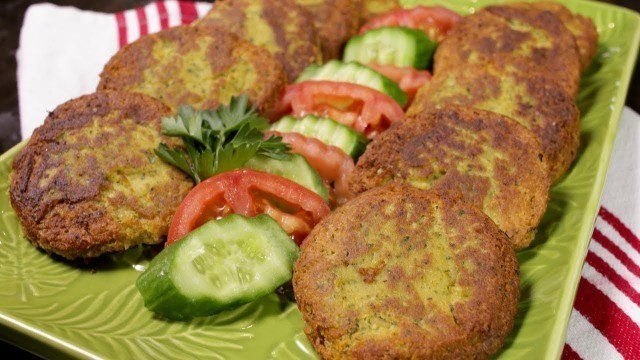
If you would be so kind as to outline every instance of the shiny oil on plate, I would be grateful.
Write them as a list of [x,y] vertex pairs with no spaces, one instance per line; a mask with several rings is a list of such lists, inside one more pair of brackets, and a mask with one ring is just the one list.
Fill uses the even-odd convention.
[[[275,295],[218,315],[189,322],[170,322],[158,318],[145,309],[134,283],[149,258],[147,249],[137,248],[123,254],[108,256],[89,266],[72,265],[56,260],[37,250],[24,238],[8,198],[8,180],[12,160],[24,144],[20,144],[0,157],[0,338],[48,358],[102,358],[106,359],[139,358],[281,359],[313,359],[318,357],[302,332],[304,324],[295,305],[282,305]],[[551,191],[551,200],[532,247],[518,253],[521,268],[521,297],[515,327],[497,357],[501,359],[554,359],[561,355],[566,328],[597,210],[619,120],[640,40],[640,19],[635,12],[605,4],[573,0],[562,2],[572,10],[591,17],[596,24],[600,38],[598,53],[593,63],[583,76],[578,102],[582,115],[580,152],[571,169]],[[443,1],[403,1],[408,6],[417,4],[446,6],[464,15],[497,1]]]

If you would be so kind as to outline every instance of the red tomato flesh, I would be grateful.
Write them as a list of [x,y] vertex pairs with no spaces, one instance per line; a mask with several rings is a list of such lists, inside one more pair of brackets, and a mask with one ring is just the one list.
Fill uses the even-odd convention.
[[296,117],[302,117],[308,114],[331,118],[360,132],[371,138],[388,128],[393,122],[402,120],[405,116],[402,108],[389,96],[368,87],[344,82],[320,81],[307,81],[287,86],[281,95],[275,110],[268,116],[274,121],[285,115],[290,114]]
[[422,6],[418,6],[410,9],[401,9],[395,10],[376,16],[359,29],[359,34],[362,34],[369,30],[382,27],[399,26],[407,27],[424,31],[430,39],[440,42],[451,28],[462,16],[444,7],[436,6],[430,7]]
[[241,169],[219,174],[203,181],[192,189],[179,206],[173,217],[165,246],[168,246],[207,221],[220,218],[232,213],[248,216],[255,216],[262,213],[272,216],[295,241],[300,244],[313,227],[323,218],[330,213],[329,207],[321,197],[310,190],[294,182],[279,176],[258,171],[245,169]]
[[355,165],[353,159],[340,148],[326,144],[318,139],[307,137],[298,133],[282,133],[275,131],[268,131],[264,136],[269,136],[273,135],[282,137],[282,141],[290,145],[292,153],[297,153],[305,157],[309,163],[326,183],[333,184],[333,190],[332,199],[338,204],[343,204],[355,195],[350,191],[347,180],[349,176],[354,169]]
[[407,108],[408,107],[419,89],[430,81],[432,77],[431,73],[426,70],[417,70],[411,67],[400,67],[392,65],[383,65],[372,63],[366,65],[379,72],[399,84],[400,87],[408,96]]

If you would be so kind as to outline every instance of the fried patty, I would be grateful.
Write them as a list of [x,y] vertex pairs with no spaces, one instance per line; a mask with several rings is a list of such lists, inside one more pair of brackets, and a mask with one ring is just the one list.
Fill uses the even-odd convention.
[[418,92],[408,112],[414,114],[430,107],[454,104],[492,111],[512,118],[532,131],[541,143],[544,155],[549,166],[551,181],[555,182],[561,175],[565,173],[576,156],[579,145],[579,111],[572,96],[567,93],[545,74],[527,73],[501,70],[489,63],[479,65],[471,65],[436,74],[430,83]]
[[360,24],[360,0],[293,0],[298,4],[304,7],[312,14],[314,23],[319,35],[323,57],[324,61],[340,58],[343,46],[357,31]]
[[530,131],[509,118],[487,111],[455,106],[448,106],[443,108],[418,113],[393,126],[373,140],[359,160],[349,179],[352,190],[357,194],[392,181],[403,181],[422,189],[432,189],[452,197],[459,197],[464,201],[481,209],[508,235],[515,249],[521,249],[529,245],[546,207],[549,191],[548,169],[542,158],[541,146]]
[[491,220],[475,208],[455,203],[448,198],[404,185],[392,184],[366,192],[339,208],[314,228],[301,247],[301,255],[294,267],[293,283],[297,304],[307,325],[305,332],[319,354],[327,359],[486,359],[500,349],[513,324],[519,296],[519,269],[515,254],[506,237]]
[[463,18],[455,25],[439,45],[434,58],[434,73],[436,74],[473,65],[489,63],[501,71],[517,71],[522,74],[535,73],[540,74],[545,73],[569,94],[575,96],[579,88],[581,67],[579,54],[574,37],[553,13],[535,8],[524,8],[509,6],[491,6]]
[[266,49],[275,56],[282,65],[287,75],[289,82],[293,82],[302,71],[311,63],[322,63],[322,55],[318,38],[311,14],[304,8],[298,5],[292,0],[229,0],[227,1],[216,1],[210,11],[199,21],[197,25],[212,23],[221,26],[247,40]]
[[252,104],[264,112],[271,109],[286,82],[286,76],[280,64],[271,53],[264,49],[240,38],[232,33],[212,24],[204,24],[200,26],[177,26],[139,39],[123,48],[110,59],[100,76],[99,90],[127,91],[146,94],[158,99],[174,109],[187,104],[199,109],[214,108],[222,104],[227,104],[232,96],[247,93]]
[[506,5],[510,6],[528,8],[532,7],[537,9],[549,11],[557,17],[574,36],[579,53],[581,66],[582,70],[586,69],[590,64],[597,51],[598,43],[598,33],[592,20],[579,14],[573,14],[564,6],[560,3],[548,1],[537,1],[530,3],[511,3]]
[[57,107],[45,120],[44,124],[36,130],[26,146],[14,160],[10,188],[11,203],[29,240],[47,252],[57,254],[68,259],[96,257],[104,253],[121,251],[138,244],[156,244],[164,239],[174,212],[193,184],[183,173],[162,161],[153,152],[161,141],[172,142],[160,134],[161,117],[170,115],[170,110],[160,102],[148,96],[130,93],[100,92],[69,101]]

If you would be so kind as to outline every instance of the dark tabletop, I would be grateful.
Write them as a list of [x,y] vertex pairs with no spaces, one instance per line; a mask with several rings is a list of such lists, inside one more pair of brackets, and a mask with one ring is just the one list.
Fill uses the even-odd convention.
[[[15,54],[18,47],[19,32],[26,8],[31,4],[44,1],[10,0],[1,0],[0,5],[0,155],[21,141],[16,78],[16,69]],[[152,0],[116,0],[100,1],[66,0],[51,0],[47,2],[59,5],[71,5],[82,9],[106,12],[114,12],[144,5]],[[640,113],[640,77],[637,63],[636,70],[632,79],[627,97],[626,104]],[[36,359],[38,358],[19,349],[0,341],[0,357],[8,359]],[[611,0],[604,2],[620,5],[640,12],[640,0]]]

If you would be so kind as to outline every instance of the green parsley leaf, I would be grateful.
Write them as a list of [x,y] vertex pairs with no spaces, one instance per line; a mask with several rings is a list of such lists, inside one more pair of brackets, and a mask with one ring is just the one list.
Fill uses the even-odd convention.
[[282,142],[282,137],[272,135],[267,139],[262,141],[262,146],[257,150],[257,154],[267,156],[279,160],[287,160],[290,158],[290,154],[288,152],[289,148],[288,144]]
[[198,183],[218,173],[242,167],[249,160],[256,155],[262,155],[281,160],[287,160],[291,158],[290,149],[288,145],[282,142],[282,138],[274,136],[264,139],[263,131],[267,129],[269,125],[268,120],[260,116],[249,105],[247,95],[232,98],[228,106],[221,106],[213,110],[196,110],[189,106],[181,106],[176,116],[162,119],[162,131],[164,135],[181,138],[184,146],[172,148],[162,142],[154,151],[162,160],[178,168],[189,175]]
[[159,147],[155,149],[155,153],[164,161],[178,168],[187,173],[192,172],[191,166],[184,153],[179,151],[174,150],[169,148],[163,142]]

